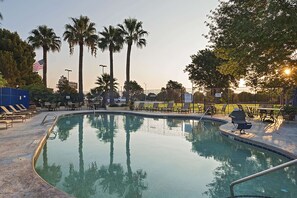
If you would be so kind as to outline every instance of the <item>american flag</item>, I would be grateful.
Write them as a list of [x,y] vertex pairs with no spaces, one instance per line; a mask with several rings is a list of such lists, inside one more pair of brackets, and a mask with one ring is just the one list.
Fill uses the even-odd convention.
[[38,61],[33,64],[33,72],[36,72],[42,69],[43,69],[43,65],[44,63],[43,59],[42,59]]

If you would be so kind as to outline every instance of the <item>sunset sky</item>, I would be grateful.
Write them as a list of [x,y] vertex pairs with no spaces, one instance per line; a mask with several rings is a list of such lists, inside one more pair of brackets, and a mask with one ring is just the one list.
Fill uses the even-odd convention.
[[[147,39],[147,46],[139,50],[136,46],[132,46],[131,63],[131,80],[136,80],[143,88],[150,89],[159,89],[165,86],[170,79],[182,83],[184,87],[191,88],[191,83],[188,79],[188,74],[183,72],[185,66],[191,63],[190,55],[196,54],[198,50],[205,49],[208,44],[203,35],[208,33],[208,29],[204,22],[208,20],[207,15],[218,6],[218,0],[104,0],[62,0],[41,1],[39,0],[4,0],[0,5],[0,11],[3,16],[0,27],[17,32],[24,41],[29,35],[30,31],[40,25],[46,25],[54,30],[58,36],[62,37],[65,24],[71,23],[70,17],[78,18],[81,14],[89,17],[91,21],[96,23],[97,32],[102,31],[104,26],[122,24],[125,18],[136,18],[143,22],[143,29],[149,32]],[[70,81],[77,82],[78,76],[78,46],[75,47],[73,56],[69,54],[69,44],[63,41],[61,51],[48,54],[48,85],[51,89],[55,87],[61,75],[67,76],[66,68],[73,70],[70,73]],[[102,69],[99,64],[108,65],[104,72],[109,72],[109,53],[99,50],[96,57],[91,56],[86,47],[84,53],[83,77],[84,83],[84,91],[88,91],[95,86],[95,82],[98,76],[102,74]],[[121,87],[125,80],[125,67],[127,50],[125,46],[120,53],[114,54],[114,75],[118,80]],[[42,50],[36,50],[36,60],[42,59]]]

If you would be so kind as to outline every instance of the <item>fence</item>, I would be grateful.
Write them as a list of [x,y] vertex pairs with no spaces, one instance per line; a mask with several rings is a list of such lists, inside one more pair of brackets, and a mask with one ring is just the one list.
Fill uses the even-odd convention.
[[29,106],[29,92],[26,90],[17,89],[11,88],[0,88],[0,105],[3,106],[13,105],[18,104],[23,104],[27,109]]

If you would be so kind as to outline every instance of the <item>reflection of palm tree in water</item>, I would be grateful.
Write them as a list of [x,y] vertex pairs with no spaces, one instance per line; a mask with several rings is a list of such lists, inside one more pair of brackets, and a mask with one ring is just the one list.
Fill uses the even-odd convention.
[[115,193],[120,194],[123,190],[123,183],[124,174],[123,167],[119,164],[113,164],[114,152],[114,139],[116,124],[114,120],[114,115],[109,115],[110,119],[108,122],[108,118],[106,114],[103,118],[103,123],[105,123],[105,130],[101,131],[100,136],[98,133],[98,138],[99,138],[106,142],[110,142],[110,161],[108,166],[101,166],[99,172],[100,181],[100,185],[102,186],[104,192],[108,191],[109,194],[113,194]]
[[97,181],[99,177],[98,170],[96,163],[92,163],[86,171],[84,170],[83,149],[83,117],[79,117],[81,118],[79,121],[78,126],[79,148],[78,147],[79,157],[79,171],[75,171],[74,169],[74,165],[70,163],[69,170],[69,174],[66,178],[65,176],[65,181],[63,185],[66,187],[66,191],[71,194],[72,194],[76,197],[82,198],[86,198],[90,196],[95,194],[96,190],[94,187],[95,182]]
[[[255,149],[239,143],[222,136],[218,132],[218,127],[210,121],[204,121],[204,127],[194,127],[194,130],[191,135],[186,139],[192,143],[192,151],[196,152],[200,157],[211,158],[221,164],[213,172],[213,181],[207,184],[208,189],[204,194],[208,197],[226,197],[230,196],[228,191],[225,190],[229,188],[230,183],[240,178],[266,169],[281,163],[283,162],[283,160],[277,161],[268,153],[256,150]],[[245,187],[240,188],[240,194],[259,195],[263,195],[275,197],[280,197],[276,192],[280,185],[276,182],[267,185],[267,181],[283,181],[282,185],[289,189],[294,189],[293,182],[289,182],[283,175],[271,174],[271,176],[266,176],[242,185]],[[288,193],[284,197],[290,197]],[[261,194],[262,190],[266,194]],[[296,172],[295,177],[296,179]]]
[[131,158],[130,151],[130,132],[136,131],[140,128],[143,123],[143,118],[137,117],[139,116],[126,115],[125,118],[125,122],[124,126],[126,133],[126,144],[127,168],[127,172],[124,179],[125,191],[123,192],[123,196],[129,198],[134,198],[142,197],[142,191],[148,189],[147,184],[145,184],[144,180],[147,176],[146,172],[142,170],[137,170],[134,174],[131,167],[131,163],[130,156]]
[[62,175],[61,166],[56,166],[58,165],[53,164],[50,166],[48,165],[47,148],[47,144],[46,142],[43,148],[43,167],[36,167],[36,170],[40,176],[41,176],[48,182],[54,186],[61,180]]

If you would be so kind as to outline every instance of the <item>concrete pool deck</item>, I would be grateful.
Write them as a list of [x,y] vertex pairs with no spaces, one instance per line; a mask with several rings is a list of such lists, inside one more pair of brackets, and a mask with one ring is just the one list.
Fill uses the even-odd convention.
[[[92,112],[94,111],[67,111],[41,112],[23,123],[14,123],[14,127],[6,129],[0,131],[0,197],[54,197],[70,197],[70,195],[60,191],[48,184],[38,176],[34,169],[33,160],[34,155],[40,143],[44,138],[54,123],[54,115],[58,116],[66,114]],[[274,124],[268,123],[264,123],[258,120],[250,120],[253,124],[252,130],[247,130],[247,134],[241,135],[237,132],[231,132],[233,126],[230,122],[231,120],[227,116],[219,115],[212,118],[228,121],[228,123],[224,124],[220,127],[222,133],[227,134],[240,140],[243,139],[261,146],[267,147],[283,154],[288,155],[292,158],[297,158],[297,122],[286,123],[281,120]],[[154,115],[169,115],[189,117],[199,117],[199,114],[176,114],[153,112],[132,112],[137,114]],[[41,125],[42,121],[47,114],[51,114],[50,115],[45,123]]]

